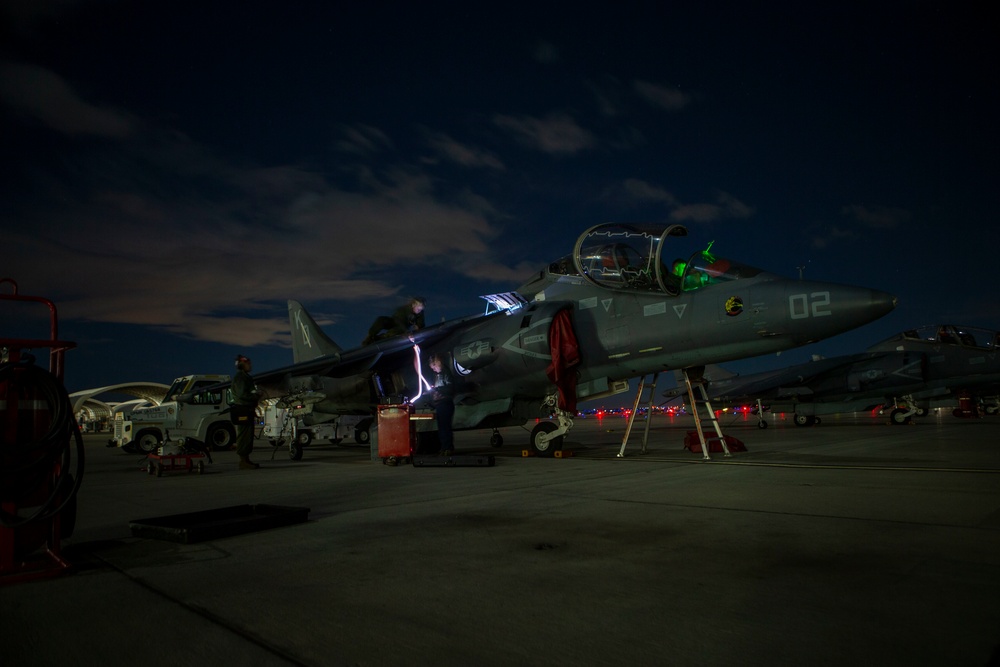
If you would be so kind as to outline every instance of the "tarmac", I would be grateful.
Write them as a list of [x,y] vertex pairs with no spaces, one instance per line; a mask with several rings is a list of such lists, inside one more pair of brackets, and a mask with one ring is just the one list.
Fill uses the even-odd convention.
[[[653,416],[646,454],[641,453],[642,423],[636,424],[622,459],[623,418],[578,419],[559,458],[522,457],[527,430],[503,428],[504,447],[491,450],[488,431],[457,433],[457,452],[496,455],[493,467],[392,467],[373,460],[368,447],[313,444],[299,462],[259,440],[254,455],[262,469],[240,472],[234,452],[218,452],[203,474],[171,472],[159,477],[146,474],[143,457],[106,446],[107,434],[86,435],[86,470],[79,492],[75,531],[60,546],[72,569],[57,576],[0,586],[0,661],[5,665],[622,665],[996,665],[1000,647],[1000,417],[961,421],[942,411],[901,427],[870,413],[826,417],[818,427],[795,427],[788,416],[761,430],[751,421],[723,419],[725,432],[745,442],[748,451],[706,460],[682,447],[691,418]],[[140,520],[248,504],[308,508],[308,521],[188,544],[134,535],[129,525]]]

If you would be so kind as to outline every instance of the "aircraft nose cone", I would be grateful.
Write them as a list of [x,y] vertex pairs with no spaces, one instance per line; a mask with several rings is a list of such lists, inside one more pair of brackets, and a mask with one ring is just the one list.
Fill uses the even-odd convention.
[[897,297],[883,291],[862,287],[816,282],[798,282],[792,284],[786,296],[788,305],[785,333],[789,333],[803,344],[830,337],[865,325],[891,312],[896,307]]
[[845,287],[840,290],[833,290],[833,313],[838,324],[846,330],[866,324],[882,317],[892,311],[897,306],[897,299],[894,295],[875,289],[852,287]]
[[871,290],[871,308],[873,313],[877,313],[873,319],[880,317],[892,311],[897,305],[897,297],[888,293],[876,290]]

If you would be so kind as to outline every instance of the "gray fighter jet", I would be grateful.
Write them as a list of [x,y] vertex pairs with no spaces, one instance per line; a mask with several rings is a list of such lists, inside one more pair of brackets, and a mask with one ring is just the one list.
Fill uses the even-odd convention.
[[[538,455],[553,456],[573,424],[577,402],[628,391],[628,380],[654,373],[770,353],[807,344],[859,327],[890,312],[896,304],[892,295],[868,288],[788,279],[721,256],[712,250],[683,250],[687,231],[683,226],[606,224],[589,228],[577,240],[572,253],[542,269],[515,292],[488,296],[487,312],[450,321],[346,351],[329,339],[297,301],[289,301],[294,364],[254,376],[266,396],[279,399],[279,405],[293,407],[306,423],[319,423],[349,414],[375,416],[377,405],[410,402],[419,406],[429,388],[422,372],[430,353],[444,354],[458,385],[454,429],[493,428],[492,445],[503,442],[496,428],[544,418],[531,432],[530,446]],[[358,424],[357,438],[365,442],[372,419]]]
[[[982,412],[996,414],[1000,405],[1000,332],[953,325],[935,325],[904,331],[872,346],[864,353],[816,360],[783,369],[739,376],[717,366],[706,367],[703,377],[708,395],[714,402],[728,405],[755,404],[759,427],[766,428],[763,403],[775,411],[794,412],[794,424],[806,427],[820,422],[820,415],[860,411],[887,407],[892,424],[908,424],[912,417],[926,415],[931,407],[950,406],[957,417],[975,416]],[[680,394],[680,390],[669,390],[664,395],[672,398]]]

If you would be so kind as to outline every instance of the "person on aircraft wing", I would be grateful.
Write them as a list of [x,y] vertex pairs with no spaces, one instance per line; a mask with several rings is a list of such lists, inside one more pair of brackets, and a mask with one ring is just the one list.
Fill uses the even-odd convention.
[[455,410],[454,403],[454,384],[453,379],[445,366],[443,358],[437,354],[432,354],[428,361],[429,367],[433,373],[431,397],[437,423],[440,446],[439,454],[445,456],[454,454],[452,423]]
[[412,298],[407,304],[396,309],[392,316],[379,316],[372,324],[362,345],[370,344],[379,338],[392,336],[404,333],[411,333],[425,327],[424,310],[426,299],[420,296]]

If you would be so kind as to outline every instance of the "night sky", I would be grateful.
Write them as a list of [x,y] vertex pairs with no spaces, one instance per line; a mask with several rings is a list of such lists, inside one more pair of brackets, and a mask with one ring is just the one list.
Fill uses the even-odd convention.
[[[902,329],[943,321],[1000,329],[997,297],[998,89],[998,25],[988,5],[950,2],[726,3],[457,3],[0,0],[0,230],[3,240],[0,276],[17,280],[21,294],[50,297],[60,309],[60,336],[79,345],[66,358],[69,390],[140,380],[166,382],[187,372],[229,373],[237,351],[252,356],[256,372],[290,364],[286,299],[299,299],[341,346],[357,346],[374,316],[390,312],[410,295],[426,295],[428,323],[483,311],[478,295],[514,289],[545,264],[570,252],[579,233],[601,222],[676,222],[688,225],[692,250],[714,240],[714,252],[780,274],[877,288],[899,296],[897,311],[854,332],[798,350],[727,365],[747,373],[860,350]],[[45,320],[2,309],[2,334],[46,338]]]

